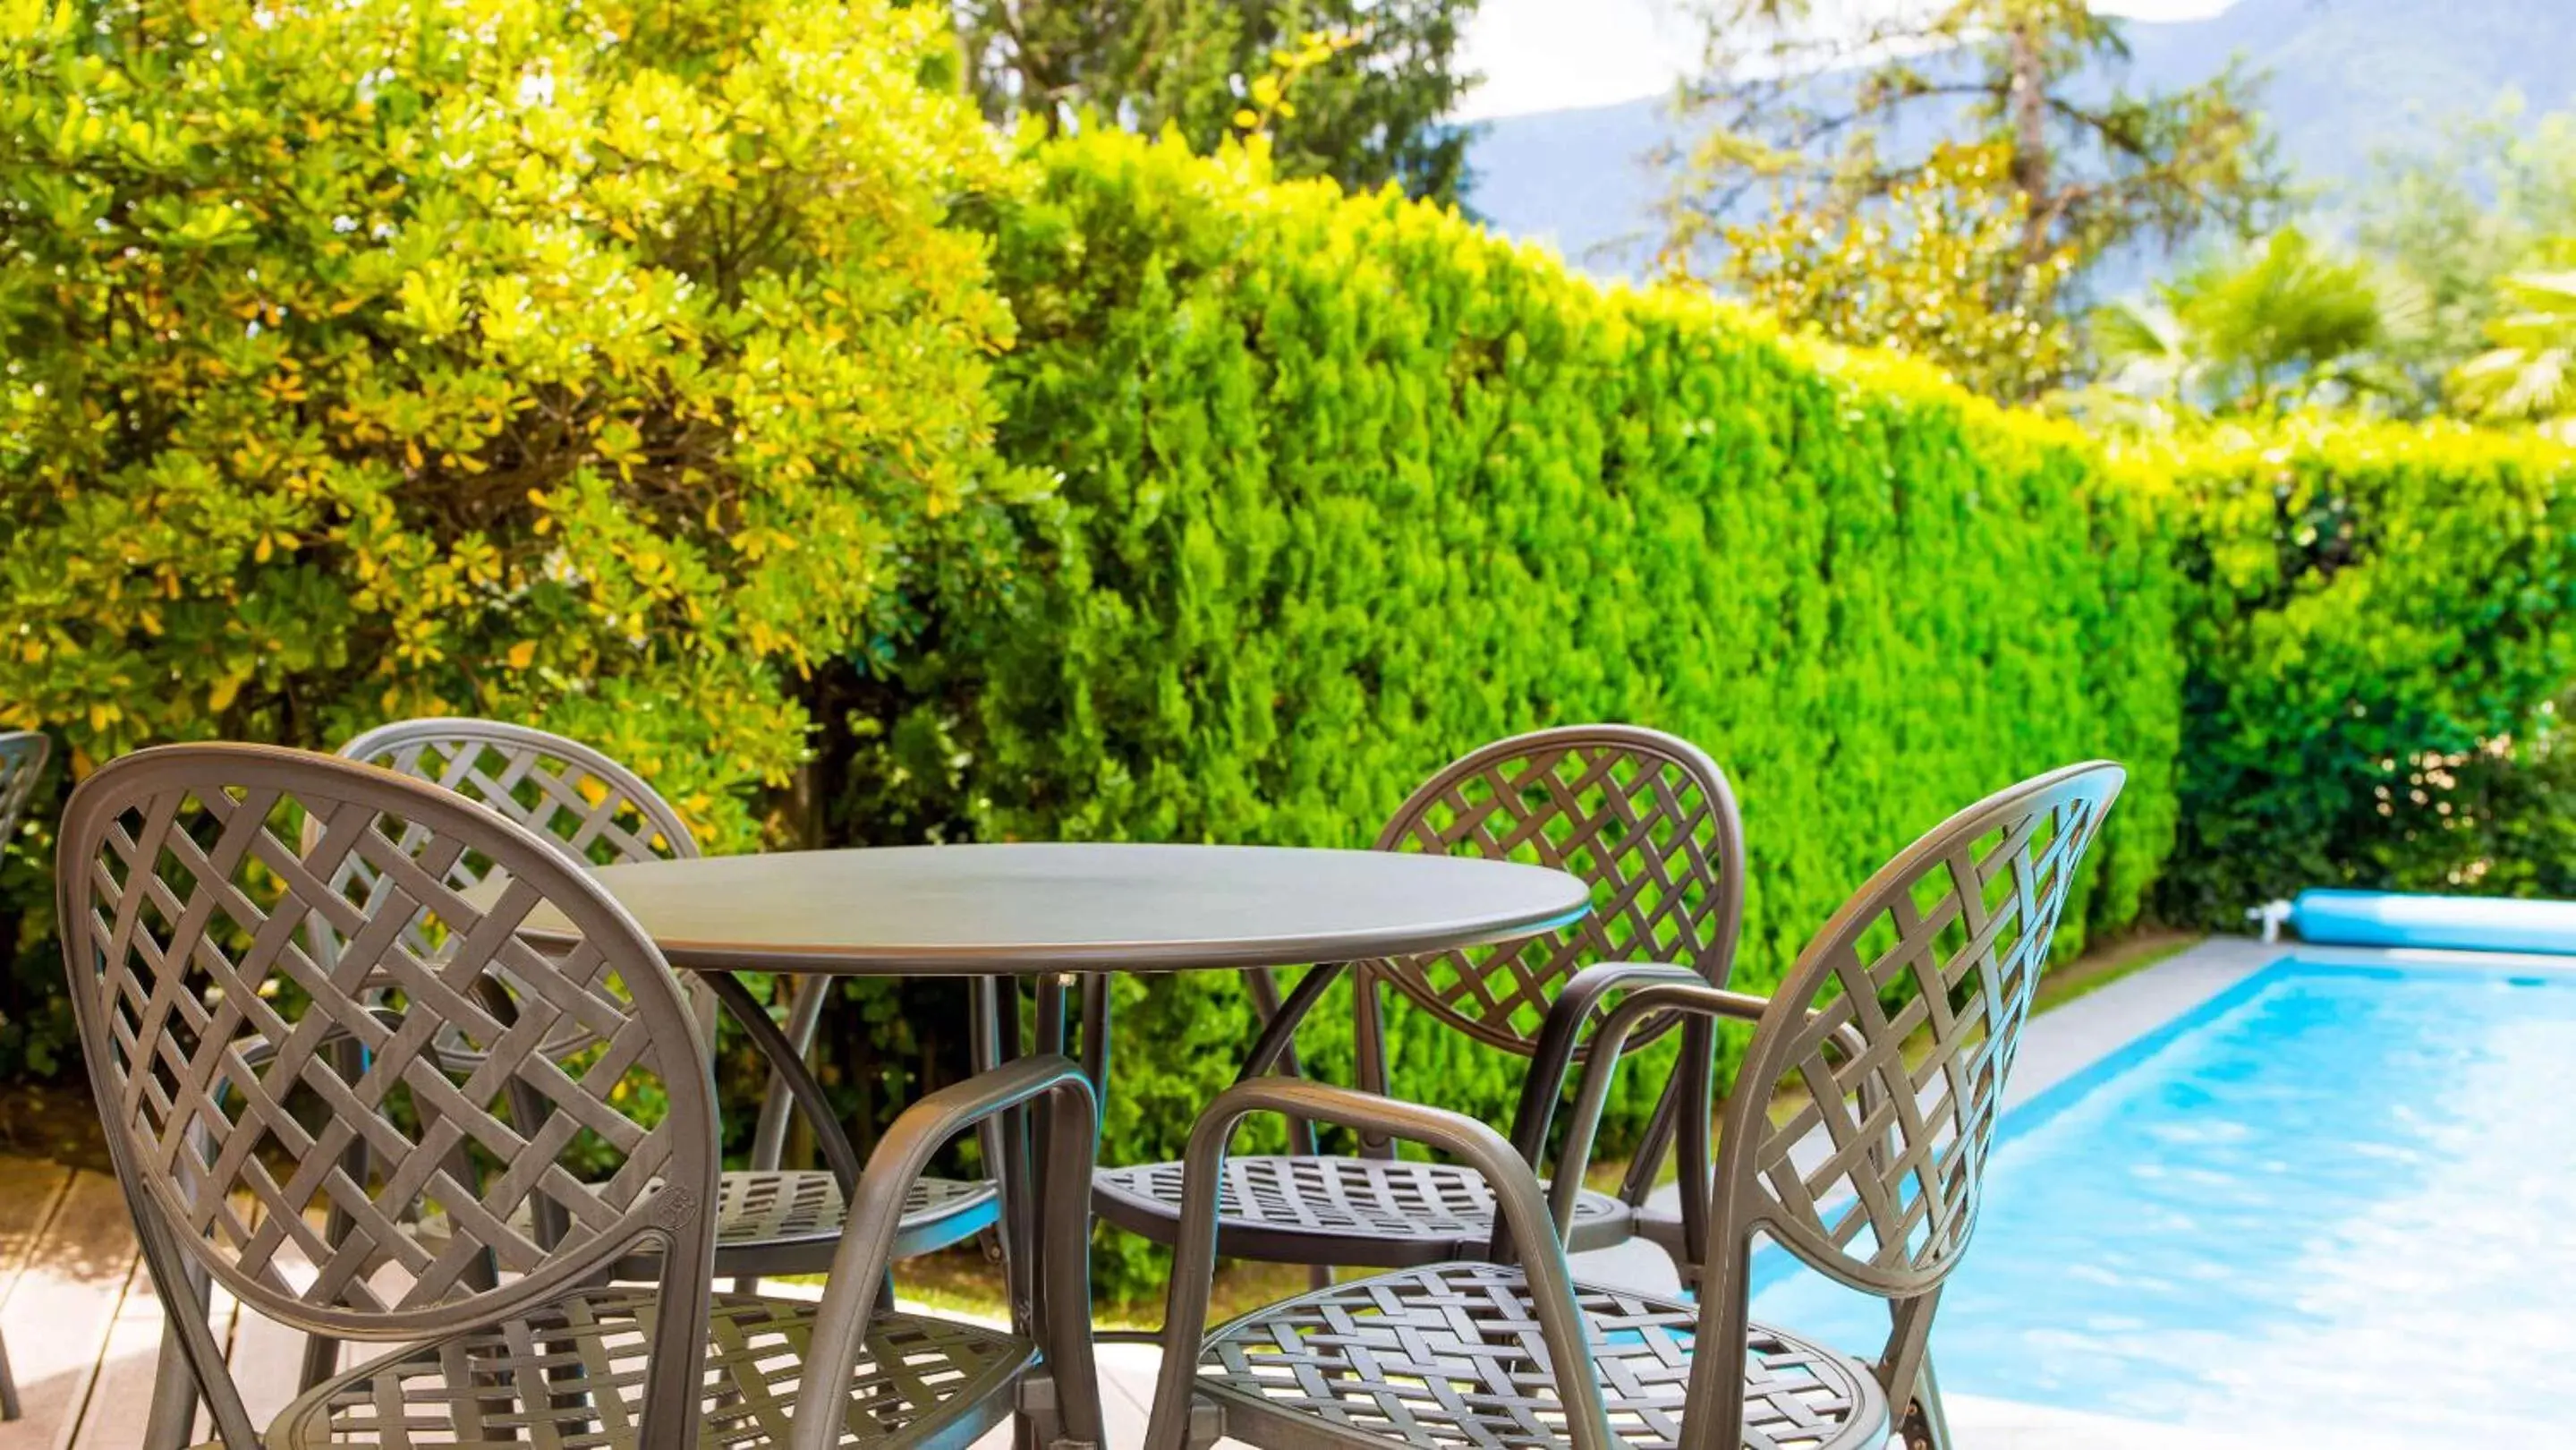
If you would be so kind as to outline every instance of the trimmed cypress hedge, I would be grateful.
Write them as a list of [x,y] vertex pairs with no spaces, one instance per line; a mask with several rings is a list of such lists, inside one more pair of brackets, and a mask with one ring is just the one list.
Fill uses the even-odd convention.
[[[1002,362],[1005,452],[1062,480],[1003,612],[947,623],[942,655],[914,676],[925,700],[896,732],[955,744],[971,826],[980,836],[1362,845],[1416,781],[1473,744],[1545,723],[1628,719],[1701,743],[1735,778],[1748,822],[1750,891],[1739,982],[1766,988],[1830,911],[1889,853],[1952,810],[2024,774],[2092,755],[2128,761],[2134,778],[2066,929],[2069,941],[2134,920],[2172,840],[2181,671],[2164,517],[2068,428],[1977,402],[1930,372],[1795,345],[1730,309],[1674,295],[1605,291],[1448,213],[1188,158],[1177,148],[1106,134],[1047,147],[1036,192],[997,222],[996,272],[1019,317],[1020,343]],[[1233,1074],[1252,1027],[1234,982],[1200,975],[1126,984],[1104,1155],[1111,1162],[1175,1153],[1193,1113]],[[1394,1087],[1501,1121],[1519,1081],[1518,1065],[1398,1012]],[[1322,1010],[1304,1043],[1320,1076],[1348,1072],[1347,1015]],[[1646,1065],[1613,1108],[1621,1129],[1637,1127],[1657,1085]]]

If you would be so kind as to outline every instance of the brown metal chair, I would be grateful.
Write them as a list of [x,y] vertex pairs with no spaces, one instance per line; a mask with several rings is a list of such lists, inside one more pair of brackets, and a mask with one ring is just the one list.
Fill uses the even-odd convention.
[[[635,773],[591,746],[531,727],[474,718],[425,718],[396,722],[365,732],[341,747],[340,755],[439,785],[550,837],[591,866],[698,856],[696,837],[674,807]],[[799,1102],[811,1079],[772,1069],[747,1168],[721,1174],[716,1205],[718,1274],[745,1288],[758,1276],[816,1273],[828,1266],[844,1229],[848,1189],[857,1172],[857,1156],[820,1094]],[[717,996],[772,1060],[803,1059],[810,1049],[832,979],[814,974],[796,980],[783,1029],[734,980],[690,974],[685,984],[705,1030],[712,1032]],[[993,1183],[927,1178],[915,1184],[897,1240],[898,1259],[957,1245],[996,1222],[999,1194]],[[792,1108],[802,1108],[827,1168],[785,1171],[780,1166]]]
[[[877,1311],[906,1185],[945,1138],[1042,1096],[1056,1106],[1049,1161],[1088,1168],[1096,1100],[1070,1060],[1040,1057],[923,1099],[900,1117],[856,1187],[849,1227],[821,1303],[713,1292],[718,1133],[712,1086],[688,1001],[656,947],[552,840],[431,786],[329,757],[254,745],[154,749],[110,763],[74,792],[56,871],[65,962],[92,1088],[150,1272],[228,1450],[517,1442],[674,1450],[708,1444],[943,1446],[962,1444],[1007,1415],[1019,1381],[1042,1360],[1037,1343],[978,1326]],[[403,1346],[308,1390],[259,1433],[207,1325],[206,1277],[254,1311],[318,1336]],[[1060,1196],[1047,1223],[1051,1304],[1065,1306],[1044,1346],[1069,1435],[1099,1438],[1097,1390],[1084,1326],[1086,1213]],[[477,1054],[463,1071],[437,1049],[441,1035],[461,1037]],[[642,1285],[609,1285],[611,1269],[639,1259],[653,1271]],[[593,1044],[569,1059],[547,1050],[571,1027]],[[456,868],[471,861],[482,887],[460,887]],[[534,921],[548,928],[543,950],[520,932]]]
[[[429,782],[556,841],[574,860],[594,866],[699,855],[695,836],[674,808],[634,772],[586,744],[534,728],[476,718],[440,717],[399,721],[362,733],[340,748],[340,756]],[[772,1070],[747,1169],[721,1172],[715,1201],[716,1273],[748,1293],[763,1276],[822,1273],[830,1266],[846,1226],[849,1191],[860,1170],[857,1155],[810,1078]],[[783,1029],[736,984],[691,974],[681,980],[704,1041],[712,1045],[719,998],[773,1059],[807,1054],[818,1024],[830,980],[815,975],[797,982]],[[898,1260],[952,1246],[995,1222],[999,1200],[993,1185],[924,1177],[912,1183],[893,1253]],[[169,1450],[185,1437],[184,1424],[193,1412],[183,1381],[165,1374],[157,1387],[146,1450]],[[822,1171],[780,1169],[792,1106],[802,1106],[827,1166]],[[319,1336],[308,1343],[301,1381],[308,1389],[335,1371],[339,1346]],[[477,1054],[448,1027],[432,1043],[451,1069],[470,1066]],[[463,889],[478,881],[485,867],[469,856],[451,867],[450,885]],[[356,889],[375,880],[364,861],[351,861],[343,888]],[[548,1049],[561,1058],[578,1052],[586,1042],[576,1028]],[[619,1265],[620,1278],[651,1278],[652,1267],[641,1261]],[[165,1336],[164,1365],[176,1363]],[[428,955],[429,943],[413,941],[414,951]]]
[[[1592,1002],[1611,985],[1663,980],[1723,985],[1731,968],[1742,912],[1742,831],[1730,784],[1715,763],[1685,740],[1625,724],[1543,729],[1487,745],[1445,767],[1407,798],[1377,837],[1376,850],[1450,853],[1537,863],[1569,871],[1593,886],[1594,913],[1572,927],[1510,944],[1360,964],[1355,979],[1357,1084],[1365,1093],[1385,1094],[1390,1074],[1381,985],[1475,1042],[1533,1059],[1532,1076],[1560,1082],[1583,1045],[1543,1042],[1540,1029],[1563,990],[1587,965],[1626,964],[1616,975],[1594,978],[1581,995]],[[1231,1257],[1313,1265],[1320,1283],[1327,1266],[1409,1267],[1481,1253],[1494,1229],[1494,1196],[1473,1166],[1397,1159],[1392,1139],[1364,1134],[1359,1156],[1316,1155],[1309,1125],[1293,1119],[1291,1154],[1229,1157],[1220,1202],[1220,1252]],[[1676,1134],[1669,1091],[1617,1196],[1577,1191],[1571,1241],[1580,1250],[1615,1244],[1644,1229],[1688,1263],[1685,1225],[1647,1226],[1639,1212]],[[1170,1162],[1102,1170],[1094,1201],[1101,1218],[1163,1244],[1175,1243],[1181,1223],[1183,1166]],[[1256,976],[1270,1019],[1242,1072],[1245,1081],[1294,1063],[1293,1034],[1339,969],[1311,969],[1282,1004]],[[1706,1175],[1706,1118],[1679,1125],[1685,1172]],[[1533,1163],[1544,1149],[1545,1119],[1525,1106],[1515,1137]],[[1684,1058],[1705,1064],[1712,1041],[1704,1022],[1685,1031]],[[1639,1032],[1647,1038],[1682,1020],[1670,1013]]]
[[[1214,1431],[1273,1450],[1382,1446],[1856,1450],[1885,1443],[1891,1407],[1914,1446],[1947,1445],[1925,1347],[1942,1285],[1969,1243],[2005,1081],[2075,873],[2125,779],[2119,766],[2097,761],[2034,778],[1964,810],[1898,855],[1826,924],[1770,999],[1678,982],[1644,984],[1621,999],[1596,1029],[1552,1195],[1498,1133],[1466,1117],[1311,1083],[1272,1079],[1237,1084],[1195,1125],[1186,1159],[1184,1232],[1176,1260],[1148,1450],[1173,1450]],[[1273,1111],[1412,1138],[1470,1161],[1486,1175],[1503,1207],[1488,1259],[1409,1269],[1333,1286],[1256,1312],[1203,1337],[1228,1139],[1246,1114]],[[1586,1160],[1623,1043],[1671,1012],[1757,1024],[1724,1121],[1708,1193],[1713,1246],[1697,1302],[1575,1283],[1555,1235],[1574,1223],[1573,1166]],[[1891,1335],[1866,1361],[1748,1320],[1748,1279],[1755,1236],[1768,1236],[1815,1270],[1890,1303]],[[1569,1038],[1586,1024],[1561,1009],[1547,1032]],[[1710,1087],[1693,1084],[1695,1113]]]
[[[23,732],[0,732],[0,847],[13,839],[49,755],[49,740],[42,733]],[[7,1355],[5,1341],[0,1341],[0,1422],[13,1421],[21,1417],[21,1401]]]

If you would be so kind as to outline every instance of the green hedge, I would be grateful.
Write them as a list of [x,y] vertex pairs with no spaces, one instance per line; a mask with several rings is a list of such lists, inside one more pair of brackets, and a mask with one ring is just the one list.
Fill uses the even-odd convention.
[[2233,434],[2123,460],[2143,486],[2167,489],[2182,519],[2175,565],[2183,577],[2185,681],[2179,844],[2157,894],[2161,913],[2178,920],[2240,926],[2244,907],[2312,885],[2556,895],[2576,894],[2576,771],[2562,746],[2558,698],[2576,677],[2576,451],[2536,437],[2454,429],[2308,425],[2259,436]]
[[[1703,300],[1600,290],[1550,260],[1429,207],[1264,181],[1256,171],[1111,134],[1050,147],[1035,193],[997,220],[996,275],[1019,317],[1020,343],[1001,365],[1004,452],[1061,480],[1009,611],[948,625],[944,653],[912,673],[919,703],[897,731],[957,760],[966,813],[981,836],[1362,844],[1418,779],[1472,744],[1548,722],[1630,719],[1695,739],[1730,770],[1745,804],[1751,881],[1740,981],[1769,985],[1835,904],[1890,852],[1959,805],[2038,768],[2103,754],[2131,763],[2134,780],[2067,934],[2132,921],[2172,838],[2179,686],[2169,545],[2151,501],[2113,481],[2077,434],[1973,401],[1930,374],[1804,349]],[[1128,984],[1104,1154],[1114,1162],[1176,1152],[1191,1116],[1239,1062],[1250,1020],[1234,982],[1202,975]],[[1508,1112],[1518,1068],[1415,1018],[1397,1028],[1396,1088],[1497,1119]],[[1313,1026],[1320,1074],[1347,1072],[1347,1014],[1323,1012]],[[1633,1129],[1656,1086],[1633,1075],[1618,1121]]]

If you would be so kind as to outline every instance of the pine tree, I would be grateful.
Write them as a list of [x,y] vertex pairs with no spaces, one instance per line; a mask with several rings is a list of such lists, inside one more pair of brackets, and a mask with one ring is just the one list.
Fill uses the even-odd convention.
[[[1710,0],[1704,67],[1676,101],[1686,143],[1670,151],[1661,266],[1672,275],[1723,280],[1743,267],[1727,255],[1748,228],[1837,248],[1855,229],[1902,224],[1891,213],[1925,208],[1927,188],[1967,188],[1945,207],[1978,213],[2000,193],[2018,217],[2018,233],[1976,260],[1993,306],[2064,317],[2082,302],[2084,273],[2115,248],[2146,239],[2173,245],[2212,225],[2243,234],[2256,226],[2284,189],[2253,109],[2254,80],[2233,66],[2201,85],[2146,95],[2129,90],[2117,74],[2128,56],[2120,25],[2087,0],[1957,0],[1863,24],[1820,21],[1806,0]],[[2009,393],[2034,397],[2054,381],[2043,367],[2011,370]],[[1995,158],[1994,166],[1961,169],[1954,160],[1967,151]],[[1935,357],[1970,376],[1976,359]],[[1818,316],[1792,310],[1790,321],[1819,324]]]
[[1476,77],[1460,68],[1459,43],[1477,0],[956,0],[953,7],[970,91],[997,122],[1032,117],[1058,131],[1079,126],[1086,113],[1149,134],[1172,128],[1202,152],[1238,130],[1237,115],[1256,102],[1255,88],[1322,35],[1338,42],[1331,62],[1299,73],[1291,107],[1264,115],[1274,166],[1284,178],[1328,176],[1358,191],[1394,183],[1409,195],[1455,202],[1465,182],[1468,129],[1445,119]]

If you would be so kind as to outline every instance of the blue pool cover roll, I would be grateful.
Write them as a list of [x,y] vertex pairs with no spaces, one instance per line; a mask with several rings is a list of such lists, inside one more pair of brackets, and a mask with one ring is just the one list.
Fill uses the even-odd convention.
[[2407,894],[2314,888],[2298,895],[2290,919],[2301,940],[2322,945],[2405,947],[2563,954],[2576,953],[2576,902]]

